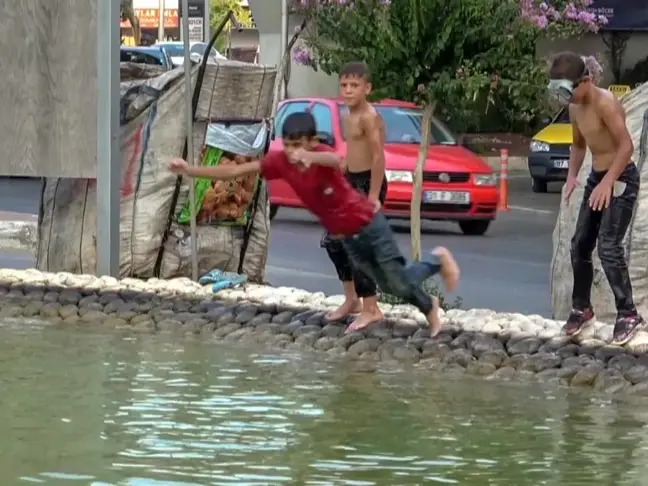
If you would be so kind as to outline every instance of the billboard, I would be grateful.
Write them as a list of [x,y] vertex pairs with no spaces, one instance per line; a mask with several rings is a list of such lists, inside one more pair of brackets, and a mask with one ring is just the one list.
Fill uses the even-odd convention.
[[610,22],[602,29],[608,31],[616,30],[625,31],[648,31],[648,0],[594,0],[592,4],[588,10],[599,15],[603,15],[607,17]]

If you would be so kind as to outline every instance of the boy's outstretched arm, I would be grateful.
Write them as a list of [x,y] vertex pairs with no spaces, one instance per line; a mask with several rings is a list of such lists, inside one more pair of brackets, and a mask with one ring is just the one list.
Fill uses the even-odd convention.
[[174,173],[192,177],[206,178],[218,180],[227,180],[254,173],[261,172],[261,165],[259,161],[253,161],[238,165],[227,165],[207,167],[201,166],[195,167],[189,165],[184,159],[174,159],[169,164],[169,170]]
[[309,151],[302,149],[297,149],[291,154],[290,159],[292,163],[303,163],[308,165],[312,164],[332,167],[343,168],[343,160],[338,154],[332,151]]

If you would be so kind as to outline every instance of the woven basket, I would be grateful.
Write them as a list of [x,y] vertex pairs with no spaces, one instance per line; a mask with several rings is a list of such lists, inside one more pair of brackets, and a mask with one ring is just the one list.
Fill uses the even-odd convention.
[[196,121],[243,120],[257,120],[266,119],[271,116],[275,79],[277,74],[276,67],[228,60],[220,60],[207,63],[200,94],[196,115]]

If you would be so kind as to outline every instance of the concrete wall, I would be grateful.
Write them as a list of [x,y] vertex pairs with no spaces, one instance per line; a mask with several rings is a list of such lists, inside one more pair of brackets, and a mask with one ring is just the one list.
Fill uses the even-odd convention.
[[59,177],[94,177],[96,166],[96,62],[97,55],[96,32],[97,0],[13,0],[0,2],[0,37],[3,41],[3,54],[0,58],[0,70],[3,80],[0,96],[0,152],[4,160],[0,165],[0,175],[13,175]]
[[[607,54],[608,49],[600,35],[594,34],[589,34],[579,39],[569,39],[552,41],[548,40],[539,41],[537,48],[538,55],[542,57],[549,57],[553,54],[563,51],[573,51],[585,55],[596,55],[598,59],[602,61],[603,73],[601,84],[606,86],[614,82],[611,71],[609,67],[609,61]],[[627,69],[631,68],[639,61],[648,57],[648,33],[634,33],[628,41],[625,52],[622,59],[622,73]]]

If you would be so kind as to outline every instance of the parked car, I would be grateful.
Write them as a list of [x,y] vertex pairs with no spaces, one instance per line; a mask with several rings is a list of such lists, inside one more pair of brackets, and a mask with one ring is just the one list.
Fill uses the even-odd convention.
[[[184,43],[179,41],[165,41],[154,44],[155,47],[162,48],[169,56],[174,67],[178,67],[184,65]],[[195,62],[199,62],[205,54],[207,46],[207,43],[201,42],[190,42],[190,57]],[[228,59],[223,55],[214,48],[212,48],[210,52],[213,59]]]
[[[431,140],[424,169],[421,217],[430,220],[442,220],[457,221],[464,234],[483,235],[496,216],[498,200],[497,178],[490,166],[474,153],[459,145],[449,130],[438,119],[432,119]],[[412,193],[413,172],[415,168],[421,136],[422,110],[414,104],[395,100],[385,100],[373,105],[385,122],[385,135],[386,177],[389,183],[383,211],[390,218],[409,218]],[[282,122],[288,114],[300,111],[310,111],[315,117],[322,141],[335,149],[341,156],[345,155],[346,145],[341,124],[343,114],[347,108],[340,100],[324,98],[289,99],[281,103],[275,118],[274,137],[269,150],[282,150],[282,142],[280,138]],[[273,180],[268,182],[271,207],[271,218],[275,216],[279,207],[303,207],[301,201],[283,180]]]
[[544,120],[545,127],[532,137],[529,148],[528,164],[532,182],[532,191],[538,193],[546,193],[548,189],[548,182],[561,181],[566,180],[570,150],[573,138],[572,126],[570,122],[568,109],[563,107],[553,119]]
[[163,67],[168,70],[172,68],[172,61],[164,50],[158,47],[150,46],[121,46],[120,51],[120,62],[129,62],[145,64],[158,65]]

